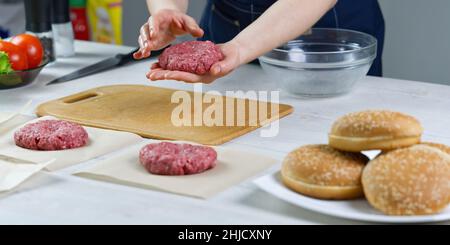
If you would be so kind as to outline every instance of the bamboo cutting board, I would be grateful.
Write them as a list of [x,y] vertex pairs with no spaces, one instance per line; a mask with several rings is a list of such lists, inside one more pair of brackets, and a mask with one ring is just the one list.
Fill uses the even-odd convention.
[[[214,95],[212,99],[207,102],[222,101],[222,116],[226,118],[227,115],[236,122],[245,112],[245,123],[238,126],[227,126],[225,118],[222,125],[207,125],[194,126],[195,120],[202,117],[195,117],[194,112],[198,115],[214,104],[199,100],[194,100],[205,94],[194,93],[186,91],[178,92],[187,95],[191,98],[190,107],[186,107],[192,112],[190,124],[178,125],[173,124],[172,115],[175,109],[180,109],[181,100],[176,103],[172,103],[172,97],[177,90],[168,89],[149,86],[133,85],[115,85],[96,88],[42,104],[37,109],[37,116],[48,115],[82,124],[82,125],[130,132],[135,133],[147,138],[190,141],[210,145],[218,145],[226,142],[289,114],[294,110],[288,105],[259,102],[234,98],[230,98]],[[255,121],[249,118],[250,108],[256,104],[262,108],[267,108],[267,119]],[[271,106],[278,106],[278,113],[271,113]],[[244,111],[238,109],[239,102],[246,106]],[[176,113],[177,118],[186,118],[184,114]],[[215,104],[217,108],[221,108],[220,104]],[[216,109],[218,116],[221,111]],[[188,97],[185,102],[189,103]]]

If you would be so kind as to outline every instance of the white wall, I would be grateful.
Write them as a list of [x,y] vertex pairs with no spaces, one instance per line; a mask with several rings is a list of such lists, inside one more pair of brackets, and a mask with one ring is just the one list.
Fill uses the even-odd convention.
[[385,51],[383,56],[385,76],[406,79],[450,84],[450,0],[379,0],[386,20],[386,32]]
[[[385,49],[383,57],[384,65],[384,76],[405,79],[450,84],[450,0],[379,0],[385,17],[386,25],[386,32]],[[124,0],[124,39],[126,44],[131,45],[136,45],[137,34],[140,26],[146,19],[148,14],[146,9],[144,0]],[[200,16],[206,0],[191,0],[190,3],[189,13],[198,19]]]

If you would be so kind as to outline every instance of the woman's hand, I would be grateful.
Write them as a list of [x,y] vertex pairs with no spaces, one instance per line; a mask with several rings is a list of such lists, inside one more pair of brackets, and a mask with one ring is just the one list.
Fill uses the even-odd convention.
[[195,37],[201,37],[204,33],[193,18],[180,11],[168,9],[162,9],[149,18],[147,22],[141,28],[138,40],[140,48],[134,55],[135,60],[149,57],[152,50],[159,50],[170,44],[177,36],[182,35],[189,34]]
[[204,75],[199,75],[187,72],[177,71],[164,70],[160,67],[158,63],[153,64],[151,71],[147,74],[147,78],[153,81],[160,80],[175,80],[182,81],[190,83],[210,83],[217,79],[226,75],[231,72],[241,64],[239,45],[232,41],[219,45],[220,48],[224,56],[223,60],[218,62],[211,66],[210,71]]

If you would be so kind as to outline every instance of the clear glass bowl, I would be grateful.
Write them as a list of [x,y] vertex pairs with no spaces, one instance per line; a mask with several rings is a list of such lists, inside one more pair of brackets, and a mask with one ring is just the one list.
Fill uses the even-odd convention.
[[281,46],[267,53],[259,58],[260,63],[263,69],[274,81],[278,81],[279,87],[291,94],[304,97],[328,97],[348,93],[360,79],[366,75],[376,57],[377,45],[377,40],[371,35],[356,31],[341,29],[313,28],[310,34],[306,34]]

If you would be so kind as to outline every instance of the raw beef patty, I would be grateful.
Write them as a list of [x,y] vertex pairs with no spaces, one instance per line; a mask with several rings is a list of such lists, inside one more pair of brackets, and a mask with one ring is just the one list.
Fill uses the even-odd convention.
[[141,164],[147,169],[147,171],[153,174],[164,175],[186,175],[199,173],[215,167],[216,163],[217,155],[216,151],[211,147],[186,144],[179,144],[167,142],[163,142],[159,143],[155,143],[144,146],[141,150],[139,156]]
[[47,151],[71,149],[81,147],[86,145],[88,141],[88,135],[84,128],[77,124],[60,120],[44,120],[29,124],[28,124],[23,127],[14,133],[14,138],[16,145],[27,149]]
[[210,41],[188,41],[170,47],[164,50],[162,54],[159,57],[159,64],[163,69],[168,70],[174,70],[188,72],[197,74],[202,75],[208,72],[213,64],[223,59],[224,57],[219,47]]

